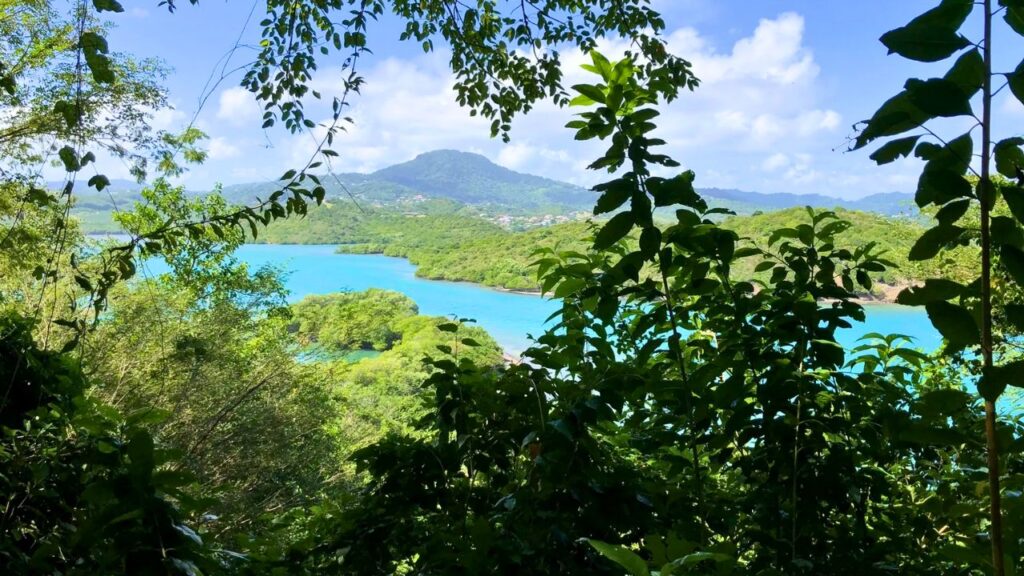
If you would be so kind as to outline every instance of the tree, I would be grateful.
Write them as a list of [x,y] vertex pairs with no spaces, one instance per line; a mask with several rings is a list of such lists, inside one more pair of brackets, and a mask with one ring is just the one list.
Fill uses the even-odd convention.
[[[870,156],[881,165],[913,154],[926,162],[917,190],[916,201],[920,207],[936,206],[937,225],[923,234],[911,252],[911,260],[930,260],[946,248],[976,243],[982,254],[975,279],[963,284],[939,278],[902,294],[903,303],[925,306],[934,326],[945,336],[947,353],[953,354],[968,349],[980,356],[982,364],[971,374],[984,401],[988,478],[989,522],[986,531],[991,544],[991,567],[994,574],[1003,576],[1022,554],[1004,536],[1001,489],[1002,469],[996,403],[1009,385],[1023,385],[1024,362],[1007,353],[994,328],[996,294],[1005,289],[994,281],[1002,269],[1008,282],[1024,284],[1024,244],[1020,225],[1024,217],[1024,189],[1014,184],[997,186],[992,169],[1009,178],[1019,178],[1024,163],[1023,138],[1012,137],[996,142],[993,96],[1007,86],[1017,99],[1024,101],[1024,67],[1002,74],[993,69],[995,18],[1001,14],[1011,33],[1024,36],[1024,5],[1012,0],[972,2],[968,0],[943,0],[939,5],[880,38],[890,52],[918,62],[941,62],[961,53],[944,77],[908,80],[903,91],[883,104],[870,120],[865,121],[852,147],[861,148],[877,140],[907,134],[885,144]],[[940,118],[973,118],[971,129],[955,138],[945,138],[932,128]],[[965,226],[964,217],[972,206],[977,206],[980,214],[976,227]],[[1006,303],[1001,315],[1016,317],[1016,303]],[[993,211],[1005,202],[1009,215],[993,217]],[[975,27],[968,18],[980,9]],[[975,144],[974,131],[980,128],[980,143]],[[1000,88],[995,87],[1000,78],[1006,80]],[[965,34],[978,36],[973,42]],[[979,114],[971,102],[981,106]]]

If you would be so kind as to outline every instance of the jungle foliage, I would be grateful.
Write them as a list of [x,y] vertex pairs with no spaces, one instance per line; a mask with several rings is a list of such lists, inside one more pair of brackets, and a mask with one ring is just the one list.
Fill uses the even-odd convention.
[[[523,3],[355,0],[268,3],[261,54],[243,81],[266,106],[264,121],[297,131],[313,127],[302,106],[319,49],[341,51],[349,80],[315,158],[282,176],[279,189],[255,206],[233,207],[217,194],[193,198],[167,180],[204,157],[199,130],[160,136],[149,157],[158,175],[135,208],[119,217],[130,238],[96,245],[84,239],[69,216],[79,172],[94,161],[85,86],[111,91],[125,76],[94,18],[124,10],[116,0],[95,0],[75,6],[68,49],[77,65],[43,115],[60,126],[54,151],[69,177],[58,197],[41,190],[24,160],[14,159],[0,190],[0,376],[5,390],[0,398],[0,560],[13,574],[751,574],[1007,575],[1024,567],[1024,421],[996,409],[1010,387],[1022,386],[1020,286],[1024,283],[1021,138],[992,141],[994,78],[1004,78],[1015,97],[1024,99],[1019,70],[995,75],[992,65],[994,17],[1002,15],[1012,34],[1024,34],[1024,6],[1016,0],[949,0],[881,38],[891,52],[926,63],[960,56],[943,78],[913,80],[861,127],[853,148],[895,136],[871,155],[880,164],[913,154],[926,161],[916,199],[938,222],[920,234],[905,257],[915,262],[977,254],[902,293],[901,303],[924,306],[945,347],[928,356],[897,335],[873,335],[851,351],[837,344],[835,332],[865,317],[856,297],[895,263],[877,242],[846,244],[843,235],[859,224],[836,212],[807,209],[754,243],[720,222],[728,211],[710,207],[693,187],[698,175],[659,151],[659,106],[699,87],[686,62],[664,53],[661,18],[646,2],[551,0]],[[544,98],[575,106],[574,138],[608,146],[589,168],[606,174],[593,212],[605,217],[578,249],[544,248],[533,256],[539,283],[560,305],[554,324],[516,363],[503,364],[495,343],[467,320],[419,317],[409,299],[386,291],[330,295],[288,305],[275,270],[250,270],[232,257],[233,249],[274,221],[304,213],[325,194],[313,171],[328,158],[348,101],[362,83],[354,62],[365,55],[368,23],[387,10],[407,21],[405,39],[450,43],[458,101],[493,121],[492,134],[507,135],[510,119]],[[541,49],[568,42],[589,50],[593,83],[563,88],[557,52]],[[613,61],[594,50],[596,38],[612,34],[633,38],[632,51]],[[979,123],[965,135],[943,140],[931,120],[962,115]],[[30,82],[2,51],[2,88],[11,96]],[[3,5],[16,17],[51,17],[47,3]],[[169,272],[153,276],[146,266],[163,258]],[[371,359],[321,353],[374,350]],[[97,173],[88,184],[101,191],[109,181]],[[536,59],[509,47],[537,47]]]

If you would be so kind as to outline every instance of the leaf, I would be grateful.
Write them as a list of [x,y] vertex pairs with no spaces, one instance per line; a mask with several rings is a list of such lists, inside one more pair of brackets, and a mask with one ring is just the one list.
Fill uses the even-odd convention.
[[1002,245],[1000,252],[1000,261],[1018,285],[1024,286],[1024,252],[1017,248],[1009,245]]
[[77,172],[80,168],[80,162],[77,154],[73,148],[69,146],[63,146],[58,152],[58,156],[63,164],[66,171],[69,172]]
[[97,191],[101,191],[110,185],[109,179],[104,175],[100,174],[96,174],[89,179],[87,183],[88,186],[96,188]]
[[620,179],[609,183],[610,185],[602,189],[602,193],[596,203],[593,214],[598,215],[612,212],[620,207],[631,197],[633,189],[629,182]]
[[1009,323],[1018,331],[1024,331],[1024,304],[1009,304],[1004,307],[1004,312]]
[[944,0],[939,6],[922,14],[903,27],[888,32],[879,39],[889,50],[889,54],[896,53],[908,59],[925,62],[934,62],[945,59],[957,51],[969,45],[969,41],[957,32],[973,9],[973,0]]
[[997,400],[1010,385],[1024,388],[1024,360],[1017,360],[1001,366],[993,366],[985,369],[981,378],[978,383],[978,389],[984,399],[993,402]]
[[642,230],[639,243],[641,251],[646,258],[650,258],[657,254],[661,246],[661,232],[656,226],[650,226]]
[[1024,222],[1024,189],[1019,186],[1004,186],[1002,189],[1002,195],[1014,217],[1020,222]]
[[1006,216],[996,216],[991,219],[991,237],[994,243],[999,244],[1012,246],[1018,248],[1024,249],[1024,233],[1014,218]]
[[152,437],[149,433],[143,430],[136,430],[130,437],[128,441],[127,454],[130,461],[129,468],[133,475],[145,478],[149,477],[152,473],[154,465],[154,445]]
[[921,136],[921,135],[902,138],[888,142],[870,155],[870,159],[874,160],[878,165],[883,165],[888,164],[902,157],[906,157],[910,155]]
[[1024,104],[1024,60],[1015,68],[1014,72],[1007,74],[1008,87],[1020,103]]
[[108,51],[108,47],[106,39],[95,32],[89,31],[82,33],[79,40],[79,44],[86,61],[95,81],[99,83],[111,83],[116,79],[110,65],[110,61],[106,54]]
[[954,200],[962,198],[970,198],[973,194],[973,188],[970,182],[961,174],[952,171],[942,170],[925,170],[919,179],[917,191],[915,195],[915,201],[921,208],[931,204],[942,205]]
[[604,250],[610,247],[623,238],[629,233],[635,222],[635,218],[632,212],[622,212],[612,217],[600,230],[597,234],[595,239],[594,246],[595,250]]
[[965,286],[949,279],[927,279],[923,286],[912,287],[904,290],[897,296],[896,303],[911,306],[919,306],[938,301],[946,301],[961,296],[965,290]]
[[960,238],[963,232],[962,228],[955,226],[940,225],[926,231],[917,241],[911,249],[909,255],[910,261],[919,261],[928,260],[936,256],[940,250],[952,242]]
[[936,220],[942,225],[950,225],[954,224],[962,218],[966,213],[970,206],[971,201],[968,197],[948,203],[941,208],[936,215]]
[[983,57],[980,50],[974,49],[962,55],[943,78],[955,84],[964,92],[967,97],[971,97],[981,90],[986,76],[986,69]]
[[1024,6],[1016,5],[1012,6],[1007,6],[1004,21],[1018,34],[1024,36]]
[[972,315],[964,307],[947,302],[939,301],[926,304],[926,311],[933,325],[948,342],[955,348],[960,348],[980,344],[980,334],[976,323]]
[[115,0],[93,0],[93,6],[96,8],[97,12],[109,11],[111,12],[120,13],[124,11],[123,6]]
[[586,84],[579,84],[572,86],[573,89],[594,102],[604,104],[605,102],[605,94],[603,90],[597,86]]
[[900,134],[919,127],[929,119],[928,115],[913,105],[908,94],[904,91],[885,102],[866,123],[866,125],[856,139],[853,149],[861,148],[878,138]]
[[701,210],[707,210],[707,205],[694,188],[695,173],[691,171],[686,171],[672,178],[659,181],[649,189],[654,197],[656,206],[660,207],[676,205],[680,205]]
[[911,103],[920,110],[931,117],[953,117],[972,114],[969,95],[965,93],[957,83],[944,79],[935,78],[923,81],[916,79],[908,80],[905,87]]
[[651,576],[646,563],[640,556],[630,550],[622,546],[618,546],[592,539],[587,539],[588,543],[599,553],[606,558],[614,562],[625,569],[632,576]]
[[995,158],[996,168],[999,173],[1009,178],[1016,178],[1019,170],[1024,169],[1024,154],[1020,147],[1024,142],[1024,138],[1018,137],[1012,137],[1000,141],[996,143],[993,150]]

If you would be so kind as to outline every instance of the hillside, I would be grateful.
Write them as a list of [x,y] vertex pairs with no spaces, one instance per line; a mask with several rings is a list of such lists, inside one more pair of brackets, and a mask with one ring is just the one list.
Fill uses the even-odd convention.
[[[381,254],[408,258],[417,268],[416,274],[424,278],[472,282],[505,289],[537,290],[538,284],[532,264],[537,258],[532,254],[537,248],[548,247],[558,250],[584,251],[589,247],[590,223],[583,221],[568,222],[516,232],[505,229],[465,210],[425,210],[423,214],[384,210],[363,212],[341,203],[313,211],[305,220],[290,221],[271,227],[260,242],[338,244],[338,252],[357,254]],[[941,275],[955,278],[953,261],[912,262],[907,258],[910,248],[924,230],[915,220],[903,217],[892,217],[866,212],[837,209],[838,216],[854,224],[838,236],[840,244],[852,248],[874,241],[898,267],[877,275],[876,279],[881,285],[900,286],[916,279]],[[731,217],[721,224],[759,246],[767,247],[767,237],[772,230],[794,226],[807,220],[804,208],[789,208],[784,210]],[[739,278],[754,278],[755,260],[738,261],[734,269]],[[891,299],[893,294],[884,294],[881,287],[874,296]],[[431,201],[424,201],[423,206],[437,206]],[[450,202],[449,208],[459,205]]]
[[[451,150],[439,150],[422,154],[412,160],[390,166],[369,174],[346,173],[320,176],[331,204],[346,203],[364,209],[389,209],[423,211],[417,206],[426,201],[440,201],[465,208],[466,213],[476,214],[510,229],[522,229],[578,217],[590,213],[596,196],[593,192],[574,185],[507,169],[492,162],[482,155]],[[768,194],[728,189],[707,188],[700,190],[711,206],[726,208],[743,215],[809,205],[822,208],[841,208],[873,212],[890,216],[911,213],[915,210],[911,195],[898,193],[876,194],[857,200],[847,200],[820,194]],[[79,195],[74,213],[79,217],[85,229],[92,232],[118,231],[109,214],[115,208],[124,209],[139,199],[140,186],[134,182],[117,181],[101,194],[83,190]],[[276,189],[273,182],[235,184],[223,187],[221,192],[230,203],[247,204],[268,196]],[[60,183],[51,183],[52,188],[59,187]]]

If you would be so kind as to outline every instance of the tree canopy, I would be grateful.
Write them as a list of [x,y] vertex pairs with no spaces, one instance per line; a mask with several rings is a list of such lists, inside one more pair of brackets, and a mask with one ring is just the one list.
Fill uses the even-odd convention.
[[[148,129],[145,110],[162,102],[156,65],[146,68],[108,46],[101,18],[124,11],[117,0],[90,0],[63,17],[47,2],[3,3],[1,143],[12,165],[0,182],[0,558],[11,574],[632,574],[1015,575],[1024,562],[1024,414],[998,411],[1012,388],[1023,388],[1024,274],[1024,138],[996,140],[992,109],[999,81],[1024,102],[1019,70],[999,74],[993,67],[993,29],[1001,15],[1009,34],[1024,35],[1024,6],[1014,0],[947,0],[880,39],[890,52],[926,64],[957,57],[943,77],[911,81],[862,125],[850,145],[855,150],[885,140],[871,155],[880,164],[913,155],[925,162],[915,199],[935,225],[903,228],[904,242],[873,240],[880,227],[860,215],[810,208],[752,218],[757,235],[698,194],[699,167],[684,168],[654,135],[665,104],[700,86],[686,60],[666,53],[660,14],[644,0],[428,1],[345,0],[268,2],[260,54],[242,82],[264,105],[263,123],[297,131],[316,127],[304,112],[313,73],[325,58],[341,58],[347,80],[314,157],[282,175],[274,191],[254,206],[232,206],[218,193],[192,197],[172,180],[204,157],[200,130],[165,135]],[[601,143],[605,151],[588,165],[607,179],[596,186],[595,222],[555,229],[566,241],[536,248],[526,266],[559,308],[521,359],[507,359],[491,337],[469,319],[424,317],[409,297],[381,290],[320,295],[290,304],[278,269],[250,269],[234,251],[280,219],[303,217],[325,198],[315,170],[330,163],[350,101],[363,85],[356,63],[367,56],[373,21],[388,12],[406,22],[404,37],[428,50],[448,44],[457,102],[492,121],[492,136],[507,135],[512,118],[545,99],[573,106],[567,125],[577,140]],[[155,170],[135,207],[117,216],[129,238],[87,239],[69,216],[79,176],[113,134]],[[933,276],[900,292],[900,304],[923,307],[945,342],[937,352],[915,350],[903,335],[873,334],[851,349],[838,344],[836,332],[866,318],[858,296],[892,274],[897,263]],[[480,248],[478,233],[494,233],[495,251],[512,251],[488,222],[459,226],[448,214],[428,226],[344,220],[365,243],[408,235],[422,249],[452,250],[414,233],[433,230],[445,242]],[[32,169],[42,142],[68,172],[62,191],[47,193]],[[591,82],[562,87],[561,45],[587,50]],[[601,55],[595,42],[606,35],[628,38],[631,49],[619,59]],[[947,139],[933,120],[962,117],[974,126]],[[98,170],[87,184],[100,192],[110,183]],[[146,272],[153,259],[163,259],[167,273]]]

